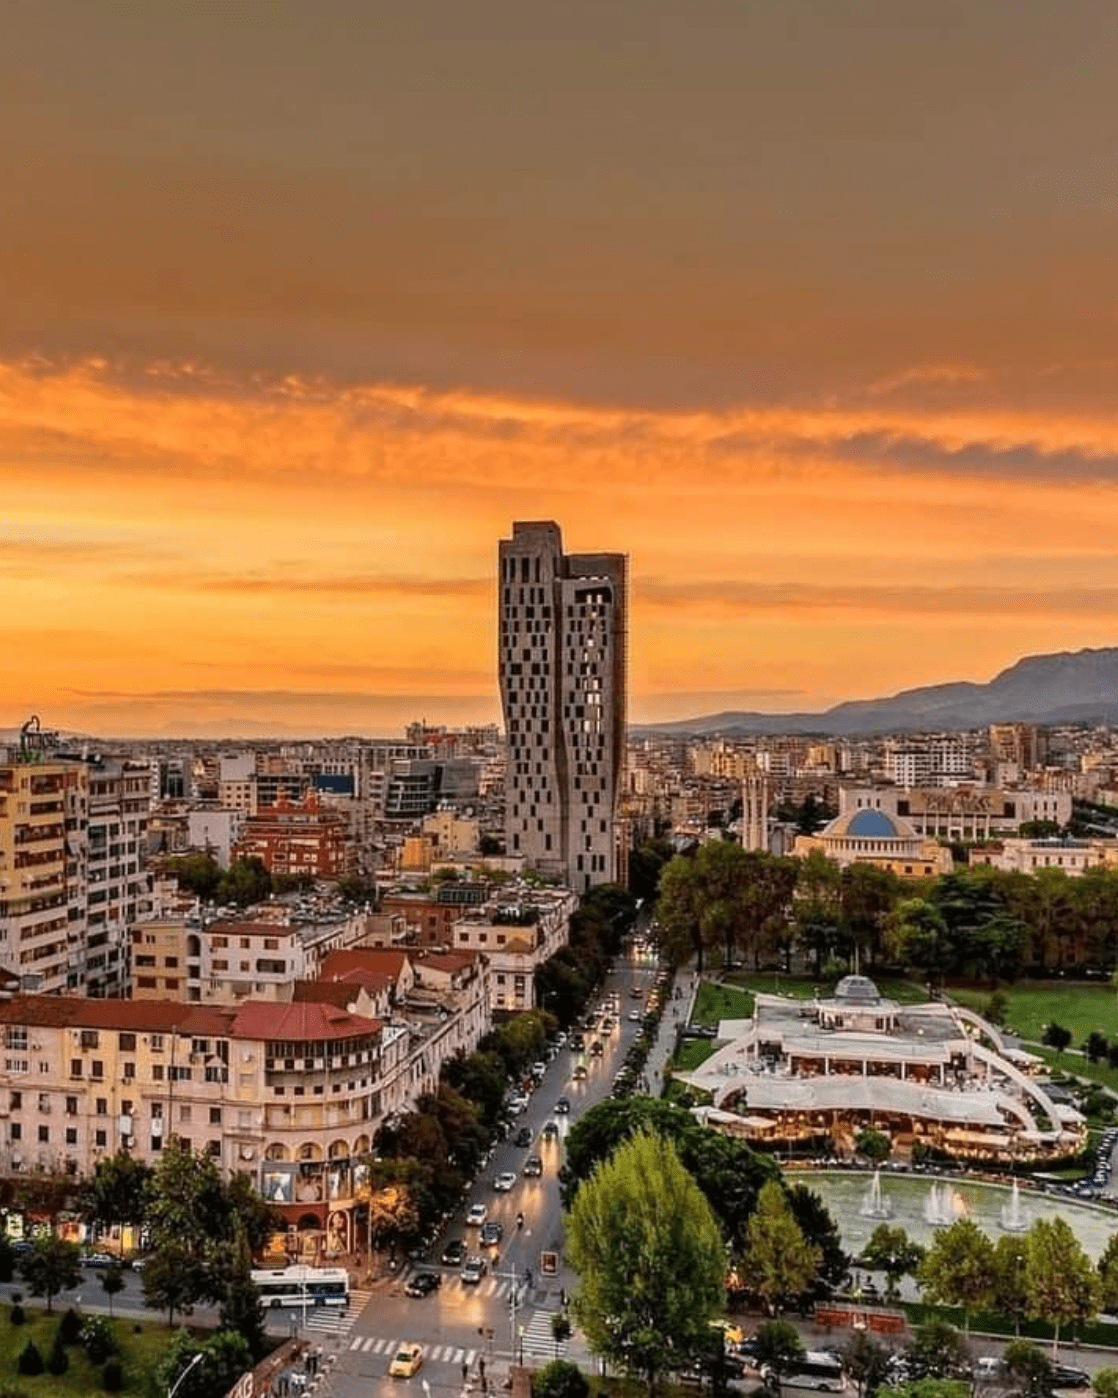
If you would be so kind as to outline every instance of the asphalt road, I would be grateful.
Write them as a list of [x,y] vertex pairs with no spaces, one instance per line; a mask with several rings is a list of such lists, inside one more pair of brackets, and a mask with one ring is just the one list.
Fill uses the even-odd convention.
[[[358,1313],[355,1305],[341,1328],[329,1330],[333,1317],[323,1317],[305,1333],[322,1346],[327,1379],[317,1390],[345,1398],[419,1390],[441,1398],[462,1392],[464,1363],[475,1395],[481,1392],[479,1361],[484,1361],[488,1389],[497,1389],[523,1343],[525,1358],[546,1359],[554,1355],[549,1316],[560,1307],[560,1291],[573,1291],[575,1276],[561,1267],[554,1278],[541,1275],[541,1251],[562,1252],[563,1232],[557,1173],[563,1157],[563,1140],[582,1113],[607,1095],[641,1024],[628,1020],[629,1011],[641,1005],[657,974],[654,959],[619,959],[598,1001],[616,989],[620,996],[620,1016],[600,1058],[563,1048],[548,1070],[506,1142],[499,1146],[463,1207],[432,1251],[432,1261],[417,1262],[372,1294]],[[448,1238],[464,1238],[471,1253],[485,1256],[491,1270],[478,1286],[465,1286],[456,1269],[444,1267],[437,1260]],[[464,1211],[475,1201],[487,1205],[489,1218],[504,1223],[504,1239],[496,1249],[478,1247],[477,1230],[464,1226]],[[424,1366],[411,1380],[389,1379],[386,1371],[399,1342],[414,1341],[424,1347]],[[442,1287],[426,1298],[404,1296],[405,1279],[419,1269],[441,1273]],[[520,1172],[530,1153],[539,1153],[544,1163],[543,1177],[524,1179]],[[493,1191],[492,1178],[506,1170],[517,1173],[517,1184],[508,1194]],[[532,1146],[518,1149],[511,1139],[522,1124],[532,1130]],[[570,1098],[570,1115],[556,1115],[553,1106],[561,1095]],[[585,1352],[576,1339],[567,1343],[562,1352],[582,1356]],[[575,1082],[571,1074],[578,1063],[586,1064],[587,1079]],[[543,1127],[551,1120],[558,1126],[558,1137],[542,1138]],[[517,1212],[524,1212],[524,1229],[516,1230]],[[639,999],[629,996],[635,986],[643,992]]]

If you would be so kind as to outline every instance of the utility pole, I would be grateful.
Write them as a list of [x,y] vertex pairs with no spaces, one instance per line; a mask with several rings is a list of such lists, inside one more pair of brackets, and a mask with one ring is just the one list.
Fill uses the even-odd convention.
[[519,1289],[522,1278],[518,1270],[511,1266],[507,1272],[497,1272],[493,1274],[508,1280],[510,1284],[509,1301],[510,1336],[510,1363],[517,1364],[517,1330],[516,1319],[520,1304],[520,1293]]

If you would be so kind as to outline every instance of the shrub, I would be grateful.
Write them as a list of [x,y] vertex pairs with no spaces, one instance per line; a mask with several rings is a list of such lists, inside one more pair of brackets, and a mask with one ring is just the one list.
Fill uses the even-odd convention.
[[24,1310],[18,1301],[14,1301],[9,1316],[12,1325],[20,1326],[24,1324],[26,1318]]
[[534,1398],[586,1398],[589,1391],[589,1383],[576,1364],[564,1360],[553,1360],[534,1376],[533,1391]]
[[121,1362],[118,1357],[112,1356],[106,1362],[102,1371],[101,1378],[102,1388],[108,1392],[118,1392],[123,1388],[124,1378]]
[[45,1367],[51,1375],[60,1376],[66,1373],[69,1368],[69,1358],[66,1350],[61,1340],[61,1334],[57,1334]]
[[83,1316],[73,1307],[69,1307],[60,1319],[59,1334],[62,1344],[67,1345],[77,1344],[80,1340],[83,1322]]
[[44,1371],[44,1362],[41,1354],[33,1340],[29,1339],[26,1345],[19,1355],[17,1367],[20,1374],[28,1376],[39,1375]]
[[91,1316],[84,1321],[80,1336],[81,1342],[89,1358],[93,1363],[98,1364],[108,1359],[114,1352],[116,1348],[112,1330],[106,1317],[100,1316]]

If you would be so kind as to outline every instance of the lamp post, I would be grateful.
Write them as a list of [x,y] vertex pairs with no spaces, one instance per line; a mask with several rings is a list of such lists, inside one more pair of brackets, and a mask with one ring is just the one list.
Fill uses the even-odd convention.
[[174,1396],[190,1371],[205,1357],[203,1352],[199,1351],[187,1364],[168,1391],[167,1398],[174,1398]]

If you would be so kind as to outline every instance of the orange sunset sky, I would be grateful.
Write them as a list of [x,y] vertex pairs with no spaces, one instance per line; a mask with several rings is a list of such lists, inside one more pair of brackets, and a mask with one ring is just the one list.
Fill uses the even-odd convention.
[[958,677],[983,680],[1024,654],[1118,640],[1118,226],[1118,5],[1111,0],[815,0],[407,0],[150,0],[0,0],[0,729],[38,711],[46,724],[103,733],[393,733],[412,716],[450,722],[496,718],[495,549],[515,518],[556,518],[570,550],[625,550],[631,558],[631,718],[640,721],[740,707],[792,711]]

